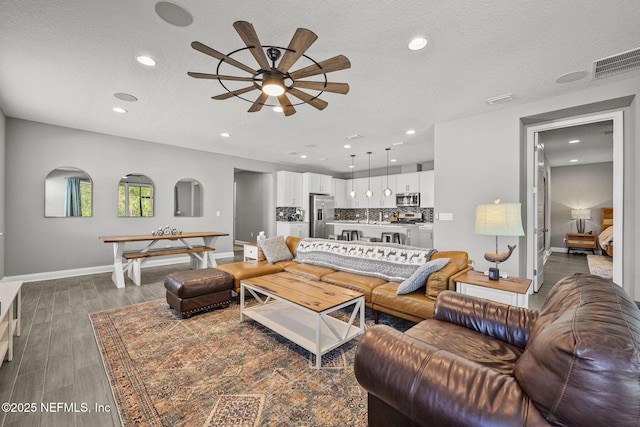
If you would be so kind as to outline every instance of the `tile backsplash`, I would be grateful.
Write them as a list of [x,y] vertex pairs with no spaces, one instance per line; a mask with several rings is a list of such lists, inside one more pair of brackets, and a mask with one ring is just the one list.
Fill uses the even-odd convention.
[[[433,208],[402,207],[398,208],[369,208],[369,219],[374,220],[378,220],[382,214],[382,220],[388,220],[390,217],[395,216],[399,213],[417,212],[422,214],[423,220],[427,222],[433,222]],[[364,219],[366,214],[366,209],[362,208],[358,209],[351,209],[337,208],[335,211],[335,220],[351,220]],[[296,207],[276,207],[276,221],[291,221],[296,212]]]

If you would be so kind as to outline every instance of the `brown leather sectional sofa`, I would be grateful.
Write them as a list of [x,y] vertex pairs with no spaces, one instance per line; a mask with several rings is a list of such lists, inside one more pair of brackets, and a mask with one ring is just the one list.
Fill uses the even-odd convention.
[[[287,271],[348,288],[363,293],[365,297],[365,305],[373,309],[377,322],[378,312],[386,313],[415,322],[433,317],[435,301],[438,293],[446,289],[455,290],[454,278],[458,275],[469,270],[467,253],[462,251],[451,251],[449,252],[435,252],[430,259],[446,257],[452,259],[444,268],[430,275],[425,286],[411,293],[402,295],[396,295],[396,290],[400,283],[392,282],[376,277],[357,274],[316,265],[299,263],[295,261],[284,261],[272,264],[267,261],[247,261],[221,265],[216,267],[231,274],[234,278],[234,291],[239,294],[241,281],[248,278]],[[289,236],[284,241],[295,258],[296,250],[301,238]]]
[[354,368],[357,380],[368,392],[368,419],[370,427],[397,425],[408,426],[606,426],[640,426],[640,310],[619,286],[598,276],[577,274],[560,280],[550,292],[540,311],[533,311],[451,292],[442,292],[437,299],[434,318],[419,323],[403,333],[382,324],[369,328],[361,339],[355,355]]

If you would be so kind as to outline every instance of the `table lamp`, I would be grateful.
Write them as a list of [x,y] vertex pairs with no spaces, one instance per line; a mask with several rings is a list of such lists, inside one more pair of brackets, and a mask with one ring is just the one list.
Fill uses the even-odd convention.
[[571,209],[571,219],[576,220],[577,232],[584,235],[585,227],[585,220],[591,219],[591,209]]
[[508,245],[508,251],[502,253],[498,253],[498,236],[520,236],[524,235],[521,218],[521,203],[500,203],[500,199],[496,198],[492,204],[484,204],[476,206],[475,219],[475,233],[485,235],[496,235],[496,253],[485,253],[484,257],[487,261],[494,262],[497,267],[489,269],[489,279],[494,280],[498,280],[500,276],[498,264],[507,260],[517,245]]

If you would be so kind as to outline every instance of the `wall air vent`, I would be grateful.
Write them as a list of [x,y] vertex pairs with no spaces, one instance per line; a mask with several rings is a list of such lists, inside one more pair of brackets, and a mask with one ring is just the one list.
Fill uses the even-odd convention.
[[622,53],[598,60],[594,61],[593,65],[593,78],[594,80],[608,77],[629,71],[640,68],[640,48],[636,48]]

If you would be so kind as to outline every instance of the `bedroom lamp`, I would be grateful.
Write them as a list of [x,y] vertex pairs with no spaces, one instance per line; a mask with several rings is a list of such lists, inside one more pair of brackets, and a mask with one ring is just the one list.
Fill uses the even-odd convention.
[[591,209],[571,209],[571,219],[576,220],[577,232],[584,235],[585,227],[585,220],[591,219]]
[[508,245],[508,251],[502,253],[498,253],[498,236],[524,236],[521,218],[521,203],[500,203],[500,199],[496,198],[492,204],[484,204],[476,206],[475,217],[475,233],[483,235],[496,235],[496,253],[485,253],[484,258],[488,261],[495,263],[495,268],[490,268],[488,274],[490,280],[498,280],[500,276],[498,264],[507,260],[517,245]]

